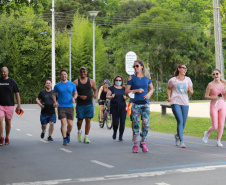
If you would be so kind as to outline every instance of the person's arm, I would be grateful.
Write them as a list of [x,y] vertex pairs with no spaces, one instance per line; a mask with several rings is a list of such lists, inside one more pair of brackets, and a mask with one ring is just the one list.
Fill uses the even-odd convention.
[[171,89],[173,88],[168,86],[167,89],[168,102],[171,102]]
[[188,86],[188,91],[191,96],[194,92],[193,89],[193,88],[191,85],[189,88]]
[[40,106],[43,110],[44,106],[40,101],[39,98],[36,98],[36,101],[39,106]]
[[110,100],[114,98],[115,96],[115,94],[112,94],[111,90],[108,89],[107,93],[106,98]]
[[76,90],[74,93],[73,91],[73,95],[72,99],[73,103],[75,103],[75,99],[76,101],[78,94]]
[[58,102],[56,100],[56,93],[53,92],[52,97],[54,102],[54,106],[55,108],[59,106]]
[[153,85],[151,82],[148,86],[149,91],[144,97],[144,99],[148,99],[149,100],[151,96],[152,96],[154,91]]
[[17,111],[20,111],[21,107],[20,95],[18,91],[15,95],[16,95],[16,99],[18,104],[16,108]]
[[93,94],[93,98],[96,99],[97,91],[96,84],[92,79],[91,82],[91,86],[94,92]]
[[[133,94],[136,93],[141,93],[145,90],[141,88],[139,89],[135,89],[131,90],[131,85],[128,85],[127,83],[125,91],[125,95],[128,96],[128,94],[132,92]],[[131,75],[128,79],[128,81],[132,80],[132,79]]]
[[[210,92],[212,88],[212,84],[211,83],[208,84],[207,88],[206,88],[206,92],[205,92],[205,99],[208,99],[208,100],[217,100],[220,99],[220,97],[217,96],[210,96]],[[223,98],[221,97],[221,98]]]
[[100,97],[103,90],[103,86],[101,86],[98,93],[98,100],[100,100]]

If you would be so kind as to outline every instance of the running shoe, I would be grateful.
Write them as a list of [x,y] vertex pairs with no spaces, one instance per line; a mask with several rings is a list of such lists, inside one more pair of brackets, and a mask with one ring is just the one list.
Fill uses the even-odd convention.
[[180,144],[180,140],[177,134],[175,134],[175,140],[176,146],[179,146]]
[[67,143],[70,143],[70,136],[68,134],[67,139]]
[[48,138],[48,141],[53,141],[53,139],[50,135]]
[[67,138],[63,139],[63,145],[66,146],[67,146],[67,139],[65,139]]
[[182,148],[186,148],[186,146],[182,140],[180,143],[180,147]]
[[205,143],[209,142],[208,141],[209,134],[208,136],[207,131],[204,132],[204,137],[202,139],[203,142]]
[[84,139],[84,143],[89,144],[90,142],[88,138],[86,136]]
[[9,138],[7,136],[5,139],[5,145],[11,144],[10,143]]
[[123,142],[124,141],[122,137],[119,137],[119,142]]
[[139,146],[135,145],[133,147],[133,153],[138,153],[138,147]]
[[78,133],[78,134],[77,138],[79,142],[82,142],[82,133]]
[[4,143],[4,138],[2,136],[0,139],[0,145],[1,147]]
[[143,152],[148,152],[148,148],[147,148],[145,143],[144,142],[142,143],[141,141],[140,146],[141,147]]
[[223,147],[223,144],[219,141],[221,140],[217,141],[217,147]]
[[45,135],[45,132],[42,132],[40,137],[43,139]]

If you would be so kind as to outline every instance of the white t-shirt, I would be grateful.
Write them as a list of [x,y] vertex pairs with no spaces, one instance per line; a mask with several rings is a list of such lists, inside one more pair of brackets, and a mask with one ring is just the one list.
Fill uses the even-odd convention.
[[192,87],[193,86],[192,82],[190,78],[185,76],[185,79],[182,81],[177,80],[177,77],[175,77],[171,78],[168,82],[168,87],[172,88],[171,100],[170,105],[174,104],[185,105],[189,105],[189,101],[187,91],[188,91],[188,87]]

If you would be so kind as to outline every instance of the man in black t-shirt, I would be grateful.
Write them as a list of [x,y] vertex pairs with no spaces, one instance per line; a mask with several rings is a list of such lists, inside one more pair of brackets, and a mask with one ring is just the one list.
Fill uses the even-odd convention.
[[[47,129],[47,125],[49,122],[49,132],[48,141],[53,141],[52,136],[52,135],[54,128],[54,123],[56,123],[56,116],[55,109],[53,105],[54,103],[52,97],[53,92],[52,89],[52,83],[50,79],[46,79],[45,85],[45,89],[41,91],[36,99],[37,104],[41,107],[40,121],[42,126],[40,127],[42,128],[41,137],[43,139],[45,135],[46,127]],[[41,99],[41,103],[40,101]]]
[[2,67],[1,69],[0,88],[0,145],[1,147],[4,143],[3,132],[3,119],[5,116],[5,131],[6,129],[5,145],[6,145],[10,144],[9,140],[9,136],[11,128],[11,120],[13,116],[14,110],[14,93],[16,96],[17,102],[18,104],[16,108],[16,109],[19,113],[21,109],[20,104],[20,99],[19,90],[16,83],[12,78],[8,77],[8,74],[9,72],[7,67]]

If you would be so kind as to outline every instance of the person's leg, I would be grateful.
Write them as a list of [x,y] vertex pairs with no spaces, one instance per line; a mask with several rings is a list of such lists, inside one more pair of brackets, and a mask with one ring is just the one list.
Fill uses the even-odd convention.
[[4,119],[3,115],[1,118],[0,116],[0,137],[3,137],[3,117]]
[[183,118],[182,113],[181,106],[177,104],[173,104],[172,107],[172,111],[177,121],[177,134],[179,137],[180,141],[183,141]]
[[211,108],[210,106],[210,114],[212,125],[208,130],[206,134],[209,136],[210,134],[211,133],[217,129],[218,127],[218,111],[216,107],[212,106]]
[[149,104],[146,104],[142,106],[141,110],[142,126],[142,132],[141,136],[142,138],[142,142],[145,142],[146,138],[147,135],[149,131],[149,127],[150,113],[150,108]]
[[111,109],[112,116],[113,126],[113,136],[112,137],[115,141],[116,137],[119,123],[119,116],[117,116],[117,106],[113,106],[112,104]]
[[120,112],[120,121],[119,136],[119,140],[122,141],[123,139],[123,135],[125,128],[126,113],[126,111],[125,107],[122,107],[121,111]]
[[183,130],[184,130],[186,123],[188,115],[189,107],[190,106],[181,106],[182,113],[183,119]]
[[86,125],[85,126],[85,135],[87,135],[88,137],[89,133],[91,127],[91,123],[90,125],[91,121],[91,118],[85,118]]
[[131,111],[133,124],[133,135],[134,145],[137,145],[138,141],[139,130],[140,124],[140,112],[139,114],[141,106],[133,103]]
[[99,113],[99,120],[101,123],[103,114],[104,105],[99,105],[100,110]]
[[43,124],[41,127],[43,133],[45,133],[47,125],[48,124]]
[[52,135],[54,128],[54,122],[51,122],[50,120],[49,125],[49,136],[53,136]]
[[8,138],[11,130],[11,119],[8,119],[6,116],[5,119],[5,126],[6,134],[6,138]]
[[223,108],[220,110],[219,109],[219,113],[218,116],[219,114],[218,128],[217,137],[217,141],[220,141],[223,133],[224,127],[225,118],[226,114],[226,110],[225,107]]
[[61,121],[61,130],[63,138],[66,138],[67,135],[66,134],[67,119],[66,118],[62,118]]

